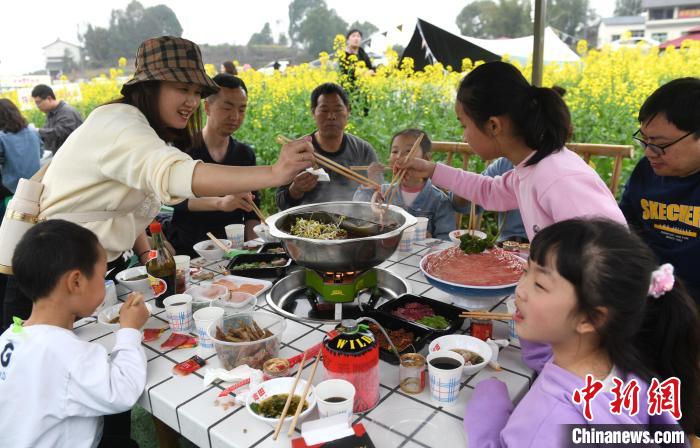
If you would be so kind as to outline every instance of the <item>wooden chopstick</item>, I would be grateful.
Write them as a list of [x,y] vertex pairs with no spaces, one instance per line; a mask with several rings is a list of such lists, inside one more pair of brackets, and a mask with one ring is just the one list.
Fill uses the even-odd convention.
[[319,154],[314,154],[314,157],[317,162],[323,165],[341,175],[347,177],[347,178],[363,185],[377,189],[382,188],[378,183],[373,181],[368,178],[357,173],[338,163]]
[[276,440],[280,432],[282,427],[288,411],[298,383],[301,376],[306,358],[306,353],[304,353],[292,386],[287,398],[286,402],[279,420],[275,428],[275,431],[273,436],[273,440]]
[[231,249],[229,248],[210,232],[208,232],[207,235],[216,245],[226,253]]
[[[304,403],[308,394],[320,360],[322,351],[320,349],[317,355],[316,354],[316,359],[313,365],[312,370],[307,381],[303,394],[296,409],[296,411],[288,432],[288,436],[291,436],[294,432],[299,416],[303,408]],[[300,366],[300,371],[303,366],[304,365]]]
[[[394,194],[393,190],[400,185],[401,182],[406,173],[406,169],[402,170],[399,170],[393,178],[385,194],[389,193],[387,203],[390,203],[393,198]],[[404,159],[403,163],[407,162],[414,157],[416,152],[420,146],[425,134],[421,133],[416,140],[413,145],[411,149],[407,155]]]
[[[276,138],[277,143],[281,145],[294,141],[290,138],[283,135],[278,135]],[[312,159],[312,165],[314,170],[318,169],[318,165],[316,161]]]
[[[361,166],[350,166],[349,169],[355,171],[366,171],[371,167],[368,165],[363,165]],[[386,165],[383,167],[385,171],[391,171],[392,167],[388,165]]]
[[469,220],[468,227],[470,231],[476,230],[476,205],[474,201],[471,201],[470,210]]
[[266,222],[266,218],[265,216],[262,212],[257,206],[254,201],[249,202],[251,203],[254,213],[260,218],[261,222],[261,223],[265,224]]
[[480,312],[464,312],[460,313],[460,317],[473,318],[477,319],[481,319],[488,320],[486,319],[497,320],[513,320],[513,315],[509,313]]

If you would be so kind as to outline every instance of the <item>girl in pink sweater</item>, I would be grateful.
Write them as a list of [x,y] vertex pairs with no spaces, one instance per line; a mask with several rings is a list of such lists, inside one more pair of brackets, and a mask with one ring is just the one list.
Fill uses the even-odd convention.
[[556,222],[574,217],[591,216],[606,217],[620,223],[627,224],[613,196],[598,175],[577,155],[563,146],[570,135],[571,125],[569,110],[559,95],[551,89],[531,86],[515,67],[503,62],[492,62],[481,65],[469,73],[460,83],[455,107],[456,113],[464,129],[463,138],[482,159],[489,160],[505,156],[516,167],[502,176],[493,178],[416,158],[397,167],[409,169],[415,176],[431,178],[434,185],[448,190],[489,210],[502,211],[519,208],[528,237],[531,241],[536,232]]

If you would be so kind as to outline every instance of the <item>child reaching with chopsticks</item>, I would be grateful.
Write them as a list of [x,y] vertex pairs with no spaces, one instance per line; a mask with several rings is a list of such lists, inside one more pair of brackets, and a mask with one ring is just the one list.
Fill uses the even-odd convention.
[[[93,232],[64,220],[49,220],[35,225],[25,234],[16,247],[12,262],[15,277],[20,289],[33,303],[31,315],[23,324],[18,320],[0,336],[0,430],[3,446],[22,447],[80,447],[111,446],[137,446],[129,437],[129,419],[120,414],[130,410],[143,392],[146,381],[146,358],[141,345],[142,336],[139,330],[150,317],[141,294],[131,294],[120,310],[120,325],[111,354],[100,344],[82,341],[72,332],[75,318],[90,316],[105,298],[106,253]],[[103,415],[118,414],[106,418],[103,425]]]
[[[571,446],[573,430],[563,425],[633,424],[637,430],[678,430],[677,423],[689,435],[698,427],[700,415],[700,321],[697,306],[674,277],[672,265],[658,266],[655,256],[642,240],[623,226],[606,219],[574,219],[556,223],[539,232],[532,242],[529,263],[515,291],[515,330],[521,338],[548,344],[535,346],[522,340],[523,361],[540,373],[531,388],[516,407],[511,403],[505,384],[494,378],[478,383],[466,408],[464,426],[470,447],[556,447]],[[666,408],[667,386],[675,381],[671,378],[678,378],[679,390],[675,390],[677,410]],[[610,409],[616,398],[615,389],[619,381],[623,382],[619,396],[631,398],[630,403],[618,402],[620,413]],[[628,396],[624,389],[636,383],[637,389]],[[587,405],[585,396],[599,388]],[[636,395],[638,406],[630,406]],[[650,428],[646,425],[675,425]]]
[[520,210],[528,239],[532,240],[536,232],[558,221],[583,216],[597,216],[606,217],[621,223],[627,223],[613,196],[595,171],[591,168],[575,153],[564,147],[571,132],[570,112],[562,99],[553,89],[532,87],[514,66],[503,62],[491,62],[479,66],[464,77],[459,86],[455,108],[457,116],[464,129],[463,138],[484,161],[505,157],[513,163],[515,169],[494,178],[461,170],[419,158],[397,162],[398,169],[408,169],[414,176],[432,178],[433,184],[492,211]]
[[[449,233],[456,228],[456,214],[447,195],[433,185],[429,179],[409,174],[405,175],[399,185],[394,185],[395,191],[390,192],[390,183],[383,183],[381,187],[381,193],[388,203],[401,207],[414,216],[428,218],[428,236],[445,240],[449,239]],[[426,160],[431,160],[431,142],[426,132],[418,129],[409,128],[398,132],[392,137],[390,155],[388,163],[396,177],[397,172],[396,165],[399,160],[407,157],[418,139],[423,136],[412,156]],[[353,200],[370,202],[375,191],[374,189],[361,186],[355,192]],[[369,166],[367,176],[371,179],[384,179],[384,166],[375,163]]]

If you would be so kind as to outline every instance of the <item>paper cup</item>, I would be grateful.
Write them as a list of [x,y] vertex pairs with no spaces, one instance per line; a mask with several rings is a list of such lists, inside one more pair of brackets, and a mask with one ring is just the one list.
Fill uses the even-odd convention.
[[193,320],[192,317],[192,296],[185,294],[177,294],[166,298],[163,302],[171,330],[175,333],[189,333],[192,327]]
[[[463,356],[455,352],[446,350],[442,350],[430,353],[427,357],[431,399],[440,405],[449,405],[455,403],[459,394],[461,377],[464,364],[464,360]],[[454,368],[446,369],[439,368],[434,366],[431,361],[439,358],[449,358],[456,361]]]
[[415,226],[415,241],[418,242],[425,240],[427,237],[428,224],[429,220],[427,217],[416,217],[417,222]]
[[225,226],[225,231],[227,238],[231,243],[231,248],[236,249],[240,249],[243,247],[244,239],[244,234],[245,226],[242,224],[233,224]]
[[353,413],[354,399],[356,391],[352,383],[342,379],[332,379],[323,381],[316,386],[316,395],[319,412],[319,416],[323,418],[339,414],[345,414],[349,420]]
[[398,250],[402,252],[411,252],[415,236],[415,229],[412,227],[403,231],[402,237],[399,245]]
[[193,317],[198,337],[198,348],[197,352],[200,357],[207,357],[215,353],[213,342],[208,335],[208,329],[211,324],[221,318],[224,314],[225,309],[217,307],[207,307],[194,312]]

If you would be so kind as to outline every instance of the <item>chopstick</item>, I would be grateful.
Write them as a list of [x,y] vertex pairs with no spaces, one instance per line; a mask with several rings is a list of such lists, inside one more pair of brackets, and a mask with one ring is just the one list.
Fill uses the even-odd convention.
[[471,201],[469,218],[468,229],[471,231],[476,230],[476,205],[474,201]]
[[361,175],[338,163],[319,154],[315,153],[314,156],[315,160],[320,164],[341,175],[360,184],[376,189],[380,189],[381,187],[377,182],[373,181],[366,177]]
[[[394,189],[399,186],[403,179],[406,173],[405,169],[400,170],[392,180],[385,194],[389,193],[386,203],[390,203],[393,198],[394,194]],[[413,145],[411,149],[407,155],[404,159],[403,163],[405,163],[414,157],[416,152],[420,146],[425,134],[421,133],[416,140]]]
[[[319,350],[312,368],[312,370],[307,381],[303,394],[296,409],[296,411],[288,432],[288,436],[291,436],[294,432],[298,419],[309,391],[319,363],[321,356],[322,351]],[[299,368],[301,370],[303,367],[303,361]]]
[[208,232],[207,235],[216,245],[226,253],[230,250],[229,248],[210,232]]
[[460,313],[460,317],[488,320],[512,320],[514,316],[510,313],[504,313],[481,311],[476,311],[472,312],[464,312]]
[[252,206],[254,212],[261,221],[261,223],[266,224],[266,217],[255,203],[254,200],[249,202]]
[[306,353],[304,353],[303,357],[294,381],[284,406],[282,413],[276,426],[275,431],[273,436],[273,440],[276,440],[280,432],[282,427],[288,411],[298,383],[302,373],[304,363],[306,359]]
[[[350,166],[349,169],[355,171],[365,171],[369,169],[371,167],[368,165],[363,165],[359,166]],[[385,171],[391,171],[392,169],[392,167],[388,165],[387,165],[383,167]]]

